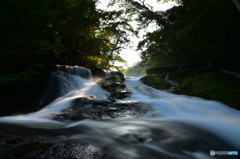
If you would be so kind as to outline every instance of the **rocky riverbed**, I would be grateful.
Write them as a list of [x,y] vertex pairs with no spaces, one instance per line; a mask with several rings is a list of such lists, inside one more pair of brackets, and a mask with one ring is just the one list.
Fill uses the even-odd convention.
[[223,71],[219,67],[208,64],[194,64],[192,65],[187,65],[167,66],[155,68],[150,69],[146,71],[147,75],[141,79],[142,82],[157,89],[170,91],[175,93],[180,94],[190,95],[212,100],[217,100],[225,103],[235,108],[240,109],[240,103],[238,99],[240,92],[240,80],[237,73],[227,73]]
[[[56,97],[51,102],[37,111],[26,114],[20,114],[13,116],[0,117],[0,159],[108,159],[205,159],[209,159],[209,154],[210,150],[240,150],[239,144],[240,142],[239,111],[221,103],[194,97],[173,94],[166,91],[157,90],[144,84],[137,78],[123,78],[122,73],[107,73],[104,71],[100,74],[94,76],[89,69],[73,66],[62,67],[51,75],[55,78],[48,83],[50,91],[45,94],[51,96],[51,98],[41,98],[42,103],[49,101],[52,97]],[[100,75],[104,75],[100,79]]]

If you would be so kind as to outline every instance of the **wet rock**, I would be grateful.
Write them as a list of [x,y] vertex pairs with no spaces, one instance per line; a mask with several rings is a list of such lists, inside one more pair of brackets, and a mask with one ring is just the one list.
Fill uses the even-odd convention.
[[122,81],[126,80],[125,79],[125,77],[123,73],[119,71],[111,71],[110,74],[112,76],[119,76]]
[[4,136],[0,136],[0,159],[98,159],[102,158],[102,155],[99,149],[91,145],[87,144],[74,143],[54,142],[56,143],[49,141],[51,140],[39,140],[28,138],[14,137]]
[[93,77],[92,76],[91,70],[85,67],[80,66],[76,65],[75,66],[61,65],[56,65],[56,72],[59,71],[75,75],[79,76],[83,78],[89,79]]
[[112,76],[101,81],[100,83],[103,89],[104,89],[110,93],[110,99],[122,99],[127,97],[129,93],[124,82],[119,76],[115,75],[113,76]]
[[143,83],[155,88],[163,90],[166,90],[171,88],[171,86],[165,79],[165,74],[150,74],[146,76],[141,79],[141,80]]
[[56,65],[52,72],[49,76],[45,86],[41,93],[38,100],[36,104],[37,106],[37,108],[41,108],[46,105],[50,104],[53,100],[69,92],[69,90],[67,89],[71,88],[71,81],[72,81],[74,77],[72,75],[81,77],[87,79],[92,79],[92,74],[90,69],[84,67],[78,66],[57,65]]
[[[163,120],[161,122],[152,120],[149,122],[127,122],[129,121],[119,123],[115,122],[116,126],[115,128],[107,127],[99,130],[94,128],[88,130],[95,130],[97,135],[92,137],[91,131],[86,131],[87,127],[82,127],[74,129],[47,130],[38,130],[38,136],[35,131],[32,136],[27,135],[21,136],[15,131],[15,135],[7,136],[0,135],[0,159],[123,159],[128,158],[147,159],[185,159],[208,158],[210,149],[219,150],[236,150],[236,147],[234,148],[220,138],[205,130],[188,124],[175,121]],[[134,131],[127,131],[124,133],[117,133],[111,130],[121,130],[122,125],[126,125],[128,129],[135,128]],[[102,144],[97,141],[109,141],[108,138],[112,139],[110,144]],[[31,127],[25,130],[25,134],[30,134]],[[82,141],[82,136],[86,134],[85,138],[87,142]],[[108,132],[114,132],[113,134],[108,134]],[[97,137],[102,139],[104,140],[98,140]],[[57,137],[55,133],[58,133]]]
[[110,76],[110,73],[105,70],[97,68],[96,69],[92,69],[92,74],[95,79],[100,78],[106,78]]
[[75,99],[71,107],[64,110],[54,118],[55,120],[64,121],[77,121],[85,119],[100,120],[106,120],[119,118],[123,119],[136,117],[142,114],[144,114],[150,110],[150,106],[146,104],[138,102],[124,102],[105,100],[99,100],[87,97],[80,97],[82,98]]

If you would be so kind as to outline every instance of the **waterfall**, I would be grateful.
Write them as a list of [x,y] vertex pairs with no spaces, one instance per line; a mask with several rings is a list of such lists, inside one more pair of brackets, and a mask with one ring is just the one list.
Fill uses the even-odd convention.
[[[56,65],[56,69],[57,70],[52,73],[47,85],[43,92],[43,96],[39,101],[37,105],[40,108],[52,102],[57,98],[61,97],[73,91],[81,90],[81,88],[83,88],[91,82],[95,84],[91,70],[87,68],[79,66]],[[98,93],[94,93],[95,97],[100,95]],[[105,94],[107,93],[103,93],[103,97]]]
[[79,98],[85,97],[89,97],[99,99],[106,100],[108,97],[108,93],[101,88],[94,79],[92,75],[91,70],[87,68],[78,66],[68,66],[58,65],[55,72],[53,72],[46,88],[44,91],[45,93],[39,104],[44,108],[36,112],[28,114],[27,117],[41,118],[53,118],[52,114],[57,114],[63,110],[72,106],[72,103]]
[[83,78],[89,79],[93,78],[91,70],[87,68],[79,66],[75,66],[61,65],[57,65],[56,68],[57,71],[65,72],[70,74],[77,75]]
[[[153,107],[154,111],[154,117],[156,121],[174,121],[187,123],[199,128],[203,129],[216,135],[240,149],[240,134],[240,111],[234,109],[222,103],[216,101],[206,100],[201,98],[182,95],[176,95],[165,91],[157,90],[144,84],[137,79],[129,79],[126,83],[128,88],[132,90],[132,95],[131,100],[143,101],[149,103]],[[228,131],[232,129],[234,131]]]
[[[103,90],[89,74],[84,68],[60,66],[62,67],[53,74],[50,84],[58,94],[58,97],[53,99],[50,103],[40,110],[29,114],[0,118],[1,134],[6,134],[10,136],[20,137],[20,141],[12,138],[8,144],[6,137],[0,144],[0,159],[2,154],[7,155],[21,149],[21,144],[26,144],[24,153],[30,151],[31,157],[29,159],[34,158],[38,159],[42,158],[61,158],[66,159],[70,158],[83,159],[84,154],[89,153],[91,157],[84,157],[91,159],[101,158],[122,159],[156,159],[160,158],[173,159],[209,159],[209,150],[224,151],[233,151],[240,150],[240,116],[240,112],[216,101],[211,101],[199,98],[181,95],[177,95],[164,91],[160,91],[143,84],[138,78],[127,78],[125,83],[132,94],[127,98],[118,102],[108,101],[108,93]],[[58,115],[68,115],[67,112],[74,110],[73,105],[77,100],[80,104],[76,106],[80,113],[84,112],[88,115],[97,115],[104,112],[114,117],[101,120],[94,120],[85,116],[76,120],[67,120],[63,118],[59,121]],[[131,103],[136,102],[145,104],[149,111],[144,111],[140,116],[128,118],[113,118],[122,113],[126,113],[136,110],[132,114],[142,111],[137,105],[131,105]],[[89,103],[84,103],[83,97],[89,97],[94,96]],[[1,147],[8,146],[13,142],[19,143],[12,147],[8,147],[1,150]],[[32,140],[38,144],[41,150],[37,151]],[[37,140],[47,142],[50,146],[49,148]],[[127,111],[117,112],[124,109]],[[64,110],[68,110],[64,114]]]

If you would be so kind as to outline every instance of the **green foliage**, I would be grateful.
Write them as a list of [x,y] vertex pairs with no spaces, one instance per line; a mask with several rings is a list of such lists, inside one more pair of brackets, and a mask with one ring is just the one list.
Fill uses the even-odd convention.
[[[229,70],[240,71],[240,67],[239,62],[240,56],[239,52],[240,48],[240,34],[239,30],[240,26],[240,15],[232,1],[224,0],[177,0],[175,1],[178,5],[164,12],[162,11],[153,11],[151,6],[146,5],[144,0],[117,0],[123,2],[123,6],[128,8],[127,10],[132,14],[134,13],[138,15],[136,20],[141,23],[142,28],[147,27],[149,23],[155,22],[158,26],[159,29],[146,35],[144,40],[139,43],[138,48],[142,50],[142,58],[145,64],[145,68],[152,68],[162,66],[185,64],[193,64],[212,63],[220,68],[224,68]],[[239,101],[240,89],[239,80],[229,75],[227,75],[221,72],[209,71],[209,69],[201,69],[195,68],[193,69],[181,70],[171,73],[170,77],[181,84],[177,88],[176,93],[186,94],[205,98],[218,100],[239,108],[240,104]],[[149,74],[142,79],[143,82],[158,89],[165,89],[166,83],[162,75]],[[158,0],[166,2],[169,0]]]
[[160,89],[168,89],[172,86],[167,82],[166,83],[165,76],[164,74],[151,74],[149,75],[148,75],[142,78],[141,81],[146,84],[155,88]]
[[139,49],[143,49],[142,54],[142,58],[146,61],[147,67],[155,67],[166,64],[170,65],[196,63],[205,63],[209,62],[222,63],[228,65],[239,62],[236,60],[240,58],[239,49],[240,51],[240,34],[239,30],[240,26],[240,15],[232,2],[233,1],[219,0],[220,1],[212,0],[177,0],[178,5],[164,12],[160,11],[153,11],[150,6],[144,4],[144,1],[125,0],[125,2],[132,12],[136,13],[139,15],[137,19],[142,25],[143,27],[147,26],[150,22],[155,22],[160,28],[152,33],[148,33],[143,41],[139,43]]
[[127,76],[131,76],[136,77],[144,76],[146,74],[145,63],[144,62],[140,62],[138,63],[132,67],[128,68],[126,72],[125,72]]
[[235,107],[239,108],[240,104],[239,98],[240,92],[240,86],[239,79],[236,78],[226,74],[219,72],[210,72],[200,73],[200,75],[199,72],[197,74],[193,74],[187,78],[185,78],[183,82],[182,81],[178,87],[177,87],[175,92],[177,93],[190,95],[197,96],[209,99],[213,99],[216,100],[221,101],[234,107]]
[[57,64],[80,65],[92,68],[97,67],[108,69],[114,60],[122,60],[117,56],[122,47],[128,42],[127,31],[132,29],[127,20],[128,19],[120,18],[123,13],[122,11],[115,11],[109,12],[96,9],[97,0],[20,0],[9,0],[0,2],[0,54],[0,70],[3,72],[19,72],[27,70],[36,64],[44,65],[44,66]]

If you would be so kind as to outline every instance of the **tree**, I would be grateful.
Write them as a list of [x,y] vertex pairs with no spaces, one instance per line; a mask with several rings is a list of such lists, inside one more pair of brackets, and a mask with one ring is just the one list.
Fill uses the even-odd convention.
[[143,49],[142,53],[142,57],[149,65],[149,67],[154,67],[160,65],[170,65],[192,63],[206,63],[210,62],[214,63],[230,65],[237,64],[240,56],[237,52],[239,51],[240,34],[239,31],[240,24],[239,17],[240,15],[231,1],[221,0],[217,1],[213,0],[181,0],[175,1],[178,5],[164,12],[162,11],[153,11],[150,6],[146,5],[144,0],[126,0],[121,1],[128,10],[133,13],[133,12],[139,14],[137,19],[144,27],[151,22],[156,22],[159,28],[155,31],[147,34],[144,40],[139,43],[139,49]]
[[115,11],[109,12],[96,9],[97,0],[37,0],[33,1],[29,0],[10,0],[8,1],[2,1],[0,5],[0,35],[1,33],[0,42],[0,64],[0,68],[2,71],[9,72],[23,71],[36,65],[41,66],[60,64],[75,65],[80,65],[92,68],[96,67],[109,68],[114,60],[119,59],[118,52],[128,41],[126,37],[126,31],[124,26],[129,26],[127,19],[119,18],[124,13],[121,11]]

